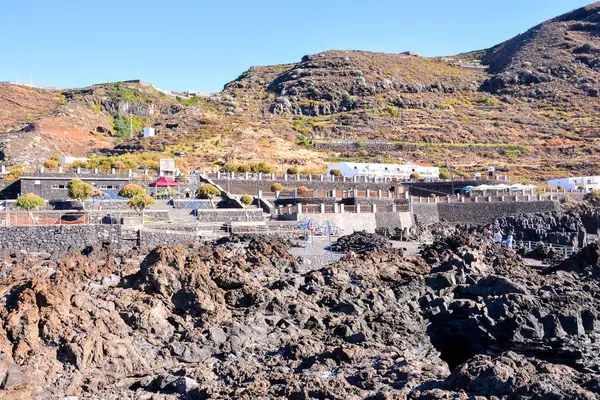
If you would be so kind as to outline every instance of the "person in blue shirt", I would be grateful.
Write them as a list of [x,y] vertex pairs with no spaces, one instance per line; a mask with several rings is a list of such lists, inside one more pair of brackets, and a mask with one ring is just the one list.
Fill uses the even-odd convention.
[[506,241],[506,245],[508,248],[512,248],[513,242],[513,237],[512,233],[510,233],[507,238]]

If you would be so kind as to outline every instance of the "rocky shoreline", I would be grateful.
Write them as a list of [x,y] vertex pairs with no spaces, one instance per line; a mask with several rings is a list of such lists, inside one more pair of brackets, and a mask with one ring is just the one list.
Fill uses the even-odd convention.
[[527,265],[517,253],[490,242],[482,236],[464,234],[449,236],[424,249],[421,256],[405,256],[402,250],[388,247],[383,240],[360,234],[339,241],[347,252],[354,245],[364,250],[327,265],[305,266],[288,253],[289,244],[250,238],[227,240],[204,247],[158,247],[145,256],[133,250],[122,254],[108,247],[91,249],[58,261],[39,259],[6,259],[0,268],[1,307],[0,312],[0,399],[197,399],[220,398],[263,399],[498,399],[503,398],[600,399],[600,359],[598,355],[600,332],[599,246],[595,241],[567,260],[552,259],[554,264],[536,268]]

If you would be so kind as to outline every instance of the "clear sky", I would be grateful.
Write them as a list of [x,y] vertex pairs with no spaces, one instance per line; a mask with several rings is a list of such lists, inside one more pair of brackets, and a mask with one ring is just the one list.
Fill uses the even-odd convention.
[[297,1],[249,0],[245,1],[165,0],[3,0],[0,9],[0,80],[28,82],[33,75],[33,84],[66,88],[127,79],[141,79],[164,89],[216,92],[252,65],[268,65],[299,61],[303,55],[331,49],[355,49],[388,52],[414,51],[426,56],[449,55],[488,47],[510,38],[543,21],[591,2],[584,0],[504,0],[495,2],[483,0],[362,0],[309,0]]

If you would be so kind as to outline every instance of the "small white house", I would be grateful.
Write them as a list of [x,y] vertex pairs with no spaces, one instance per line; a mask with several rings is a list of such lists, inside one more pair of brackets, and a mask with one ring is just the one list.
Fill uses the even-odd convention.
[[343,163],[332,164],[328,166],[328,173],[333,169],[339,169],[344,176],[350,177],[357,176],[382,177],[386,177],[398,179],[409,179],[411,174],[418,173],[424,179],[439,179],[439,168],[428,164],[412,162],[408,162],[404,164],[388,164],[366,163],[361,163],[341,162]]
[[73,163],[78,161],[81,162],[85,162],[89,161],[89,158],[81,157],[66,156],[62,156],[60,159],[60,163],[63,164],[73,164]]
[[600,190],[600,176],[587,176],[585,177],[573,177],[556,179],[550,180],[547,182],[549,186],[556,187],[560,187],[566,190],[572,190],[577,189],[582,186],[586,192],[593,190]]
[[146,127],[143,130],[143,137],[146,138],[154,137],[155,135],[155,130],[154,128]]

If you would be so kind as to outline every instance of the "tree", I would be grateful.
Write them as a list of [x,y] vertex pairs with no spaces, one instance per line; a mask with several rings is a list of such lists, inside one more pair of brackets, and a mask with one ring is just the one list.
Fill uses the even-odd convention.
[[85,201],[92,197],[94,194],[94,189],[91,184],[86,183],[79,179],[73,179],[68,184],[68,192],[70,197],[80,202],[82,206],[83,210],[85,210]]
[[28,193],[18,198],[14,205],[27,211],[35,226],[36,222],[32,212],[33,209],[46,205],[46,201],[40,197],[32,193]]
[[146,192],[142,187],[136,184],[130,184],[126,185],[122,188],[121,189],[118,194],[120,197],[131,198],[138,195],[145,194]]
[[419,173],[414,172],[410,175],[410,179],[413,180],[417,180],[421,178],[419,177],[421,177]]
[[279,192],[283,191],[283,186],[279,183],[273,183],[270,188],[271,192],[276,193],[274,192]]
[[240,199],[241,203],[245,205],[249,205],[252,204],[253,200],[253,197],[247,194],[244,194]]
[[450,173],[448,171],[442,170],[439,174],[439,178],[443,180],[447,180],[450,179]]
[[337,169],[333,168],[335,169],[331,169],[330,174],[332,176],[337,177],[342,176],[342,174],[341,170]]
[[589,203],[593,206],[595,207],[599,207],[600,205],[600,190],[594,190],[596,189],[592,190],[584,196],[584,200]]
[[287,171],[286,171],[288,175],[295,175],[299,173],[298,168],[296,167],[292,167],[288,168]]
[[53,160],[46,160],[44,163],[44,167],[49,169],[53,169],[58,168],[59,164],[57,161]]
[[112,163],[112,168],[113,168],[119,171],[125,168],[126,166],[124,162],[117,160]]
[[221,194],[220,190],[213,185],[211,184],[205,183],[197,189],[195,193],[197,198],[206,197],[209,199],[211,204],[214,209],[215,207],[213,200],[213,196],[221,196]]
[[144,217],[145,209],[150,206],[156,204],[156,200],[150,196],[145,193],[141,193],[143,194],[139,194],[132,196],[128,202],[129,207],[140,212],[142,219],[142,224],[144,224]]

